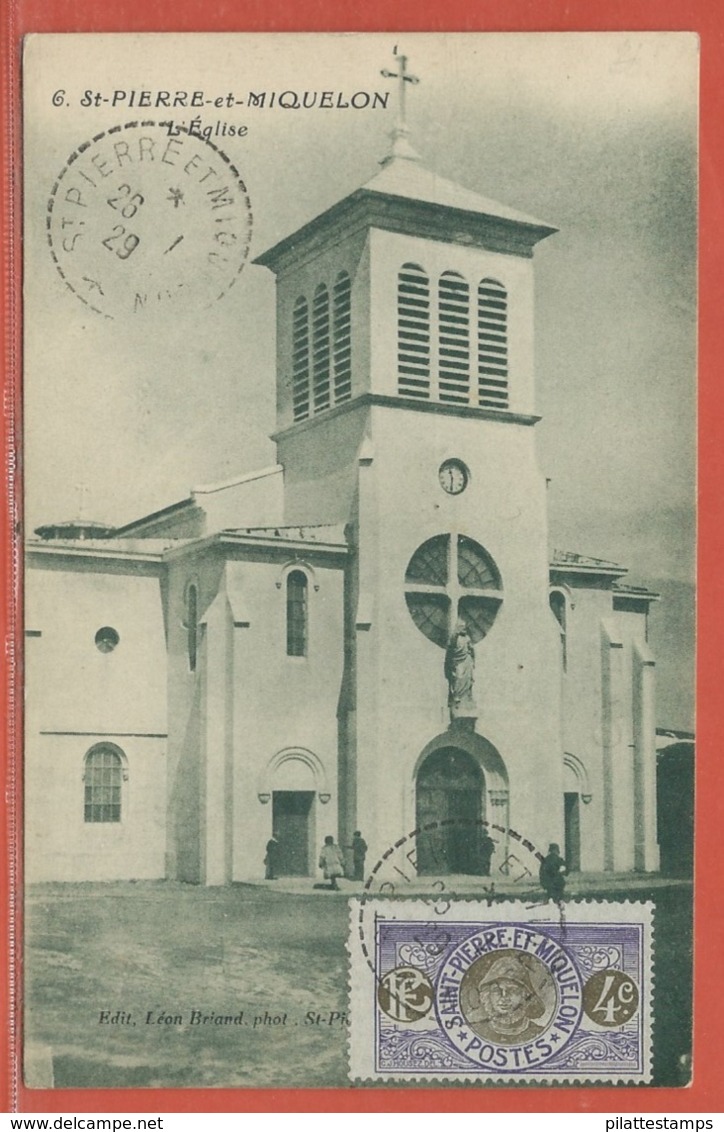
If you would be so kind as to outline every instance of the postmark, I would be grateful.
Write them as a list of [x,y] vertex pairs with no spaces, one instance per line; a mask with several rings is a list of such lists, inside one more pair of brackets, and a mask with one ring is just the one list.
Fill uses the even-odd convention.
[[431,920],[429,906],[423,900],[387,901],[376,899],[363,905],[366,937],[374,942],[374,970],[367,963],[356,931],[361,901],[352,901],[350,940],[350,1073],[352,1080],[430,1080],[577,1083],[646,1083],[651,1077],[653,907],[650,902],[573,901],[563,922],[554,905],[531,906],[516,900],[491,906],[483,901],[454,900],[443,914]]
[[[466,895],[485,899],[489,906],[501,898],[526,894],[543,903],[548,899],[538,883],[539,870],[545,855],[531,840],[509,826],[480,819],[450,818],[442,821],[432,821],[403,835],[381,855],[369,871],[358,907],[357,935],[361,952],[370,969],[374,971],[374,958],[365,931],[367,901],[378,897],[393,898],[418,896],[428,907],[431,920],[448,912],[454,901]],[[427,857],[441,867],[445,863],[436,849],[436,841],[451,830],[481,845],[488,840],[488,850],[481,858],[480,873],[463,876],[436,874],[428,877],[419,871],[419,845],[426,840]],[[559,919],[564,923],[565,915],[563,902],[558,901]]]
[[224,296],[234,284],[248,256],[252,227],[252,210],[244,180],[227,155],[210,139],[185,129],[170,133],[164,124],[152,121],[131,121],[95,135],[72,152],[53,185],[47,207],[47,234],[52,259],[67,288],[91,310],[108,318],[137,318],[170,306],[175,313],[206,308]]

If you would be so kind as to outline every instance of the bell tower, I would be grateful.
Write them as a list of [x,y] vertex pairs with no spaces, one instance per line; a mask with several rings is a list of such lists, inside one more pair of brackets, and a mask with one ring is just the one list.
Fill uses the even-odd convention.
[[[534,416],[533,317],[533,249],[556,228],[455,184],[424,168],[410,142],[405,116],[405,89],[420,80],[408,73],[406,56],[396,56],[397,71],[383,70],[382,74],[399,81],[398,119],[391,135],[391,150],[371,180],[256,259],[277,274],[277,439],[280,461],[287,471],[287,522],[320,521],[320,506],[329,521],[346,521],[352,486],[341,465],[330,508],[318,492],[307,502],[300,480],[306,467],[317,484],[332,474],[331,450],[350,456],[350,442],[361,439],[359,411],[375,404],[417,411],[450,412],[513,424]],[[322,467],[312,456],[314,447],[324,451]],[[309,443],[310,427],[319,441]]]
[[[405,831],[415,828],[417,778],[423,751],[446,750],[440,766],[474,759],[483,778],[480,813],[507,829],[512,825],[536,843],[563,837],[559,639],[548,603],[549,571],[545,482],[537,466],[534,441],[533,260],[534,247],[556,228],[440,177],[423,166],[409,139],[404,107],[405,90],[416,83],[403,56],[395,56],[395,70],[382,72],[399,83],[399,112],[389,153],[371,180],[256,259],[277,275],[277,447],[284,474],[286,524],[345,524],[353,551],[348,586],[348,678],[340,709],[341,837],[360,827],[372,848],[389,846]],[[474,686],[461,720],[451,722],[444,653],[459,620],[466,624],[475,657]],[[462,749],[449,728],[473,728]]]

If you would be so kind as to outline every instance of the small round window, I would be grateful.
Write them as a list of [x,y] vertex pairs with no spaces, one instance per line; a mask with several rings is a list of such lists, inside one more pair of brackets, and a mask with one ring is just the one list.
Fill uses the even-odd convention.
[[109,653],[113,651],[119,643],[120,638],[118,632],[112,627],[106,626],[99,629],[95,636],[95,643],[100,652],[105,653]]

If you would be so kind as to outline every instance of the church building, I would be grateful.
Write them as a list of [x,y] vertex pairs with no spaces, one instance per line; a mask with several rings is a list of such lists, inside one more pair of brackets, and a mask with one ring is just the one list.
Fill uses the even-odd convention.
[[262,879],[266,842],[276,832],[281,875],[316,877],[320,845],[330,833],[346,849],[359,829],[368,843],[368,865],[418,827],[417,871],[429,875],[480,873],[482,822],[494,830],[496,868],[521,836],[543,852],[557,841],[571,870],[624,872],[657,870],[654,661],[647,642],[647,615],[656,594],[624,584],[625,567],[570,551],[549,554],[546,481],[537,463],[534,334],[535,249],[555,228],[442,178],[422,165],[401,121],[382,167],[368,182],[259,256],[249,271],[273,271],[277,286],[276,464],[226,482],[197,487],[188,498],[114,530],[81,521],[40,527],[27,549],[26,640],[26,878],[30,881],[168,878],[207,885]]

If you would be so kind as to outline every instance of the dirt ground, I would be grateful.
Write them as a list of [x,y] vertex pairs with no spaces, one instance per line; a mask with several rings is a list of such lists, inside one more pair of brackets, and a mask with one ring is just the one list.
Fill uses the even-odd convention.
[[[247,885],[208,889],[168,882],[35,885],[27,894],[25,912],[25,998],[26,1080],[30,1086],[83,1087],[342,1086],[348,1084],[346,1064],[347,898],[325,893],[292,893]],[[649,893],[643,885],[632,896],[656,900],[654,1039],[656,1083],[685,1084],[691,1032],[691,892],[689,886],[653,886]],[[214,1014],[233,1019],[224,1025],[214,1023]],[[622,899],[618,886],[607,894]],[[607,895],[587,889],[586,896]]]

